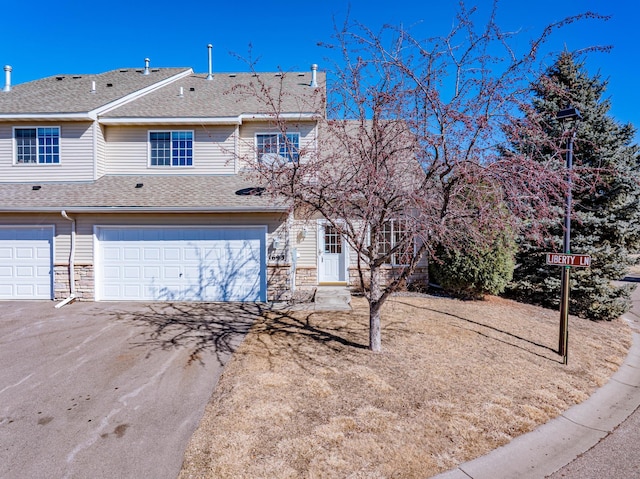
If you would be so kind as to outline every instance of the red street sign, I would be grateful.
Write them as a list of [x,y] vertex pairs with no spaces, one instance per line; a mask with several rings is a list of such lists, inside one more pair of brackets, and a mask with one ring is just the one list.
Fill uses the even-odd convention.
[[591,259],[590,255],[573,254],[551,253],[546,253],[546,265],[552,265],[574,267],[590,267]]

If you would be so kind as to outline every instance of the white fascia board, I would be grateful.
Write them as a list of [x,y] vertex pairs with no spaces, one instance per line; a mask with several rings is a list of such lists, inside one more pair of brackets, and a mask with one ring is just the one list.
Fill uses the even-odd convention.
[[90,121],[94,120],[90,113],[84,112],[79,112],[75,113],[0,113],[0,120],[23,121]]
[[99,115],[104,114],[129,102],[141,97],[166,85],[185,77],[193,74],[193,68],[188,68],[188,69],[166,79],[155,83],[147,87],[124,96],[107,104],[88,112],[96,117]]
[[282,113],[278,114],[260,113],[245,113],[241,114],[239,118],[243,121],[260,121],[280,119],[287,120],[296,120],[301,121],[306,120],[308,121],[312,120],[316,120],[320,117],[320,113],[304,112],[298,112],[294,113]]
[[59,212],[64,209],[67,213],[277,213],[288,212],[290,208],[286,206],[252,207],[129,207],[131,206],[124,207],[107,206],[103,207],[16,207],[12,208],[0,207],[0,213],[13,213],[17,212],[24,213],[38,213]]
[[211,118],[193,117],[167,117],[163,118],[149,117],[131,118],[133,117],[122,117],[120,118],[115,117],[111,118],[100,118],[98,123],[106,125],[148,125],[171,124],[224,125],[238,125],[242,123],[239,117],[215,117]]
[[[245,121],[259,121],[272,120],[277,116],[268,114],[242,114],[237,117],[141,117],[137,118],[129,117],[121,117],[99,118],[99,123],[106,125],[143,125],[166,124],[194,124],[217,125],[240,125]],[[312,113],[286,113],[277,115],[278,118],[291,121],[309,121],[318,119],[318,114]]]

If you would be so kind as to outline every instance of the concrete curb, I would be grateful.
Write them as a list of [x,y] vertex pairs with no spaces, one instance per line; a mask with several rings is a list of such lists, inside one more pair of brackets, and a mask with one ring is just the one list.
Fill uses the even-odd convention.
[[630,312],[621,318],[628,321],[634,332],[632,345],[623,364],[604,386],[596,391],[590,398],[566,411],[560,416],[537,428],[531,432],[516,438],[509,443],[487,454],[434,477],[438,479],[499,479],[503,478],[540,479],[552,474],[594,446],[630,416],[640,405],[640,329],[637,315]]

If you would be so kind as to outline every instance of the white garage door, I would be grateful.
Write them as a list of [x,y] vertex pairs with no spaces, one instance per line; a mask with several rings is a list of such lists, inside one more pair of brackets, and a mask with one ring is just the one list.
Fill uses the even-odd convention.
[[53,299],[52,263],[53,243],[53,227],[2,227],[0,229],[0,299],[4,300],[23,299]]
[[239,228],[169,227],[131,228],[97,227],[98,248],[96,300],[154,300],[177,301],[264,301],[266,297],[265,244],[266,227]]

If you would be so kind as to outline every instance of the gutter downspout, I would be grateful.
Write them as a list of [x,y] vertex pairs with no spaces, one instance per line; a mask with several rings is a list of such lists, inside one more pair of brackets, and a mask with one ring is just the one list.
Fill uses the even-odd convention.
[[71,236],[69,262],[69,273],[70,291],[70,295],[65,299],[59,303],[55,305],[55,308],[60,308],[76,299],[75,288],[75,266],[74,262],[75,256],[75,249],[76,223],[75,219],[69,217],[64,209],[61,212],[62,217],[72,222],[71,231]]

